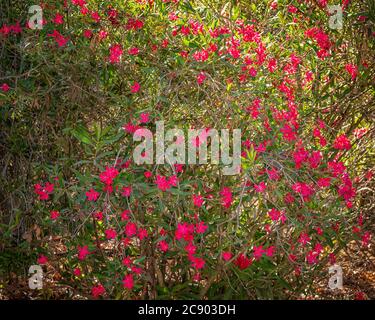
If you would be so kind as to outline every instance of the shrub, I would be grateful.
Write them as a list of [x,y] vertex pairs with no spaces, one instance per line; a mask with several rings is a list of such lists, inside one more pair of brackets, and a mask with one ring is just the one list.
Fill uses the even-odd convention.
[[[11,182],[4,182],[11,199],[17,199],[16,205],[4,197],[9,215],[4,219],[6,247],[14,245],[16,230],[21,230],[24,244],[37,262],[58,272],[58,282],[74,288],[74,292],[93,297],[138,299],[247,298],[295,298],[314,292],[313,281],[328,275],[328,266],[335,263],[337,254],[353,239],[367,247],[372,236],[366,229],[367,217],[362,214],[357,187],[371,181],[371,139],[373,135],[370,100],[375,89],[371,86],[373,38],[371,10],[363,19],[357,13],[371,8],[360,2],[345,7],[344,31],[329,30],[326,2],[291,1],[257,1],[248,6],[245,2],[165,1],[113,1],[110,6],[97,1],[74,0],[64,5],[44,7],[45,23],[43,30],[31,30],[11,22],[2,26],[0,38],[6,48],[16,56],[9,72],[0,72],[0,79],[9,78],[1,93],[4,152],[4,180],[11,175]],[[170,128],[242,129],[242,163],[240,175],[223,176],[222,165],[137,165],[133,160],[133,133],[139,128],[155,131],[155,122],[162,120]],[[360,45],[355,32],[362,32]],[[4,65],[12,60],[9,53]]]

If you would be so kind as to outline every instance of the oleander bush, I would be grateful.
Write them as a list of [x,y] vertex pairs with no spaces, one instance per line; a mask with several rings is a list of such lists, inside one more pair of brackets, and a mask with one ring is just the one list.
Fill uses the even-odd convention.
[[[328,279],[328,267],[335,264],[340,251],[354,241],[364,250],[371,248],[374,204],[373,164],[374,154],[374,70],[375,8],[372,0],[360,1],[283,1],[133,0],[125,1],[71,0],[43,2],[43,26],[42,30],[30,28],[28,9],[33,1],[3,2],[1,6],[0,43],[1,180],[0,205],[1,215],[0,272],[4,288],[14,273],[27,277],[29,265],[40,264],[50,279],[38,293],[39,297],[49,298],[57,288],[66,288],[61,298],[82,297],[116,299],[293,299],[314,295],[316,279]],[[164,121],[166,128],[220,130],[241,129],[241,166],[239,174],[223,175],[223,164],[137,164],[133,159],[135,131],[139,129],[155,131],[155,121]],[[330,29],[328,5],[343,5],[343,29]],[[195,141],[185,140],[186,144],[201,144],[202,138]]]

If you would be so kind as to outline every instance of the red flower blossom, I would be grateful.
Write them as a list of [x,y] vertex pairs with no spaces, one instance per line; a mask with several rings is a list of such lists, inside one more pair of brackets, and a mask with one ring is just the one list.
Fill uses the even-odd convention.
[[139,48],[135,47],[133,47],[128,50],[129,55],[138,55],[139,53]]
[[308,201],[313,193],[314,191],[310,186],[305,183],[300,182],[296,182],[292,187],[293,191],[300,194],[302,196],[303,200],[304,201]]
[[74,275],[78,277],[81,276],[82,272],[80,268],[75,268],[73,272]]
[[225,208],[229,208],[231,205],[233,200],[232,197],[232,193],[229,187],[224,187],[220,193],[220,194],[222,198],[222,204]]
[[49,199],[49,195],[53,193],[54,189],[54,185],[52,183],[46,182],[44,186],[43,186],[40,184],[35,184],[34,187],[34,192],[39,195],[39,200],[47,200]]
[[90,189],[90,190],[86,192],[86,196],[89,202],[90,201],[97,201],[98,197],[99,199],[100,193],[94,190],[95,189]]
[[200,72],[197,77],[197,82],[198,84],[202,84],[206,78],[206,76],[204,72]]
[[188,242],[193,240],[194,227],[195,226],[190,224],[183,222],[185,223],[179,223],[175,232],[175,236],[177,240],[183,239]]
[[233,256],[231,252],[227,251],[222,253],[222,257],[224,261],[229,261],[232,257]]
[[193,194],[192,199],[193,197],[193,204],[198,207],[200,208],[202,205],[204,201],[203,197],[202,196]]
[[287,141],[294,141],[296,138],[297,133],[294,131],[292,127],[287,124],[285,124],[280,130],[281,133],[283,133],[283,138]]
[[103,285],[99,284],[99,285],[92,287],[91,293],[94,298],[98,298],[98,297],[103,295],[105,293],[105,289]]
[[244,254],[241,253],[236,259],[234,262],[235,265],[242,270],[243,270],[250,266],[252,263],[251,259],[247,258]]
[[54,24],[59,25],[64,23],[64,20],[62,15],[58,13],[57,12],[53,20],[52,21]]
[[149,113],[141,113],[139,117],[141,123],[148,123],[150,121],[150,117]]
[[90,39],[92,37],[93,33],[92,31],[88,29],[89,30],[84,30],[83,35],[84,37]]
[[51,220],[56,220],[60,215],[61,214],[57,211],[52,211],[51,210],[50,215]]
[[47,257],[43,255],[40,255],[37,260],[37,261],[39,265],[43,265],[47,263],[48,261]]
[[86,245],[82,247],[78,246],[78,259],[80,260],[84,260],[89,253],[90,255],[89,249],[88,251],[88,246]]
[[132,263],[133,263],[131,258],[127,256],[125,256],[122,261],[122,264],[125,266],[130,267]]
[[138,231],[138,237],[141,241],[142,240],[148,236],[148,234],[147,230],[143,228],[139,228]]
[[51,33],[46,35],[49,37],[50,37],[54,38],[59,47],[62,47],[66,45],[69,40],[69,39],[62,36],[59,31],[55,30]]
[[134,281],[133,276],[132,274],[129,274],[125,276],[122,281],[123,283],[124,288],[126,288],[130,290],[133,289],[134,285]]
[[198,270],[203,268],[205,264],[205,260],[202,258],[196,257],[192,256],[194,257],[191,257],[192,267]]
[[132,187],[130,186],[123,186],[121,195],[128,198],[132,193]]
[[336,138],[333,145],[334,148],[340,150],[350,150],[351,148],[351,144],[349,140],[346,136],[345,134],[342,134],[337,137]]
[[107,229],[106,231],[105,229],[105,234],[107,239],[109,240],[110,239],[115,239],[117,235],[117,232],[113,229]]
[[201,234],[205,233],[208,227],[209,226],[205,225],[203,221],[198,222],[195,226],[195,229],[196,233]]
[[262,246],[254,246],[253,249],[253,253],[255,260],[260,260],[260,259],[265,251],[264,251]]
[[110,50],[110,54],[109,59],[111,63],[116,63],[120,62],[120,59],[123,53],[123,51],[121,45],[117,44],[115,44],[111,46]]
[[140,84],[138,82],[134,82],[131,88],[131,92],[133,93],[137,93],[140,89]]
[[158,247],[159,247],[161,251],[166,252],[167,252],[169,247],[168,243],[164,240],[162,240],[158,243]]
[[346,70],[350,75],[352,80],[355,80],[358,74],[358,67],[356,65],[352,64],[346,64],[345,68]]
[[137,228],[136,224],[132,222],[128,222],[125,227],[125,233],[127,237],[131,237],[135,235],[137,232]]
[[113,167],[106,167],[105,171],[104,171],[99,175],[100,181],[108,185],[110,185],[113,183],[113,179],[115,179],[118,175],[119,174],[118,170]]
[[8,84],[7,83],[3,83],[0,87],[0,89],[4,92],[8,92],[10,88]]
[[265,192],[266,188],[266,184],[264,182],[260,182],[257,186],[257,184],[254,184],[254,188],[256,192],[261,193]]

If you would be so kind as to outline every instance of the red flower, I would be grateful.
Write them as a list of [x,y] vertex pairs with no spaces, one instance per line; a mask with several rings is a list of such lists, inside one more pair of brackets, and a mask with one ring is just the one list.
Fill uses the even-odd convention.
[[92,288],[91,292],[93,297],[96,298],[97,298],[105,293],[105,287],[104,289],[103,285],[99,284],[99,285],[92,287]]
[[294,131],[292,127],[287,124],[285,124],[280,130],[283,134],[283,138],[287,141],[292,141],[296,139],[296,137],[297,133]]
[[51,220],[56,220],[60,215],[58,211],[52,211],[51,210],[50,215]]
[[372,234],[371,233],[367,231],[368,232],[365,232],[361,238],[362,242],[362,246],[366,247],[368,246],[370,241],[372,237]]
[[309,264],[316,264],[318,261],[317,260],[319,256],[319,254],[317,252],[313,251],[309,251],[306,256],[306,259]]
[[125,233],[127,237],[131,237],[135,235],[137,232],[137,228],[136,224],[132,222],[128,222],[126,226],[125,227]]
[[364,292],[360,291],[361,292],[356,292],[355,294],[355,298],[353,299],[358,300],[366,300],[366,297]]
[[35,184],[34,187],[34,192],[39,195],[39,200],[47,200],[49,199],[49,195],[54,192],[54,186],[52,183],[46,182],[44,188],[43,186],[39,184]]
[[82,272],[80,268],[75,268],[73,272],[74,275],[78,277],[81,276]]
[[149,113],[141,113],[139,117],[140,118],[140,122],[143,123],[148,123],[150,121],[150,117]]
[[123,258],[122,263],[124,266],[130,267],[132,263],[132,259],[129,257],[127,256]]
[[358,67],[356,65],[352,64],[346,64],[345,68],[347,72],[351,75],[352,80],[355,80],[358,74]]
[[48,261],[47,257],[43,255],[40,255],[37,260],[38,264],[43,265],[47,263]]
[[260,259],[265,251],[264,251],[262,246],[254,246],[253,249],[254,252],[253,253],[255,260],[260,260]]
[[193,197],[192,195],[194,205],[200,208],[202,205],[204,201],[203,197],[202,196],[193,194]]
[[101,212],[97,212],[94,214],[94,218],[100,221],[103,220],[103,213]]
[[205,264],[205,260],[202,258],[196,257],[192,256],[194,257],[191,257],[192,267],[196,269],[198,269],[198,270],[203,268]]
[[121,214],[121,221],[128,220],[129,220],[129,216],[131,212],[129,211],[131,210],[124,210]]
[[198,234],[201,234],[205,233],[206,229],[207,231],[208,226],[203,223],[205,222],[201,221],[195,225],[195,229]]
[[293,13],[297,13],[298,11],[299,10],[295,7],[296,6],[290,5],[288,7],[288,12]]
[[266,256],[271,257],[275,254],[274,253],[275,247],[274,246],[270,246],[270,247],[266,249],[265,254],[266,252]]
[[78,259],[80,260],[84,260],[89,253],[90,255],[89,249],[88,251],[88,246],[86,245],[82,247],[78,246]]
[[163,240],[159,242],[158,245],[161,251],[166,252],[167,252],[169,247],[168,243],[164,240]]
[[124,186],[122,189],[122,196],[126,197],[130,197],[130,196],[132,193],[132,187],[130,186]]
[[[171,188],[171,184],[169,179],[168,179],[164,176],[157,175],[156,178],[156,182],[158,189],[162,190],[160,191],[165,191]],[[172,178],[172,182],[174,181]]]
[[62,47],[66,45],[69,40],[69,39],[62,36],[59,32],[60,31],[54,30],[51,34],[47,34],[48,37],[53,37],[57,43],[59,47]]
[[301,182],[296,182],[292,187],[293,191],[300,194],[302,196],[303,200],[304,201],[308,201],[313,193],[314,191],[310,186],[306,184]]
[[137,47],[133,47],[128,50],[129,55],[138,55],[139,53],[139,49]]
[[118,175],[119,174],[118,170],[113,167],[106,167],[105,171],[104,171],[99,175],[100,181],[108,185],[110,185],[113,183],[113,179],[115,179]]
[[144,172],[145,179],[146,177],[147,179],[152,177],[152,172],[151,171],[148,171]]
[[198,84],[202,84],[206,78],[206,76],[204,72],[200,72],[197,77],[197,82]]
[[54,24],[58,25],[63,24],[64,20],[62,15],[58,13],[56,13],[56,14],[53,20],[52,20]]
[[100,196],[99,192],[95,191],[94,189],[90,189],[90,190],[86,192],[86,196],[89,202],[90,201],[96,201],[99,197]]
[[293,154],[293,156],[295,163],[295,167],[296,169],[300,169],[301,168],[301,164],[306,161],[308,157],[308,152],[304,149],[306,148],[300,147],[302,148],[298,148]]
[[90,38],[92,37],[93,33],[92,31],[88,29],[89,30],[84,30],[83,35],[84,37],[89,39]]
[[258,184],[254,184],[254,188],[256,192],[261,193],[263,193],[266,189],[266,184],[263,182],[261,182],[257,185]]
[[148,235],[148,234],[147,230],[143,228],[139,228],[138,231],[138,238],[141,240],[147,237]]
[[94,21],[95,19],[95,22],[99,23],[101,19],[99,13],[95,11],[91,13],[91,16]]
[[270,215],[271,220],[276,221],[278,220],[280,215],[280,211],[279,211],[274,208],[272,208],[271,211],[268,212],[269,217]]
[[231,205],[233,200],[232,197],[232,193],[230,188],[226,187],[224,187],[220,193],[220,194],[222,198],[222,204],[225,208],[229,208]]
[[0,87],[0,89],[4,92],[10,91],[9,90],[10,88],[8,84],[7,83],[3,83]]
[[123,283],[124,288],[126,288],[130,290],[133,289],[134,285],[133,275],[131,274],[129,274],[125,276],[122,281]]
[[137,93],[140,89],[140,84],[138,82],[134,82],[134,83],[131,88],[131,92],[133,93]]
[[108,36],[108,32],[107,32],[104,30],[100,30],[99,33],[99,38],[100,40],[104,39]]
[[72,4],[78,6],[82,7],[86,4],[86,0],[72,0]]
[[233,257],[231,256],[233,256],[231,252],[227,251],[225,252],[223,252],[222,255],[223,260],[228,261]]
[[322,178],[318,179],[317,183],[320,188],[322,188],[330,186],[330,184],[331,178],[327,177],[329,178]]
[[115,239],[117,235],[116,231],[113,229],[107,229],[106,231],[105,229],[105,234],[107,239],[109,240],[110,239]]
[[313,151],[308,159],[309,164],[312,169],[317,168],[320,164],[323,157],[321,152],[319,151]]
[[117,44],[115,44],[111,46],[110,51],[110,55],[109,59],[111,63],[117,63],[119,62],[121,57],[123,53],[123,51],[121,45]]
[[193,240],[194,225],[189,224],[184,222],[185,223],[180,223],[177,225],[177,229],[175,232],[175,236],[177,240],[183,239],[188,242]]
[[189,256],[190,256],[196,253],[196,249],[197,249],[195,245],[194,246],[193,242],[189,242],[185,247],[184,249],[185,249]]
[[333,145],[334,148],[340,150],[350,150],[351,148],[351,144],[349,140],[346,136],[345,134],[342,134],[337,137],[336,138]]
[[298,242],[302,244],[303,245],[305,245],[311,241],[311,239],[307,233],[301,233],[299,237]]
[[250,266],[252,263],[251,259],[247,258],[244,254],[241,253],[236,259],[234,262],[235,265],[242,270],[243,270]]

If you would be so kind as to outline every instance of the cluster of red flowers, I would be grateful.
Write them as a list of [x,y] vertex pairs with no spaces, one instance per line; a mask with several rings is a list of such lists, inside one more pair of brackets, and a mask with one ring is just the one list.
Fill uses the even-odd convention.
[[51,193],[52,194],[54,190],[54,184],[47,182],[44,185],[44,186],[41,184],[35,184],[34,187],[34,192],[39,196],[39,200],[48,200]]

